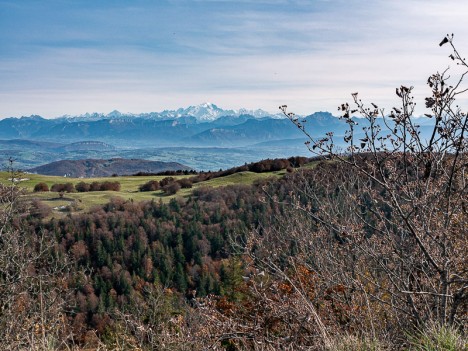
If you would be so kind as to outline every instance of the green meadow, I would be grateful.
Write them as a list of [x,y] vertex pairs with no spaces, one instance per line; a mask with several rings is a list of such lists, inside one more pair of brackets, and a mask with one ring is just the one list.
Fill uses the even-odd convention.
[[[166,202],[175,197],[180,198],[186,198],[192,195],[193,191],[200,187],[221,187],[238,184],[251,185],[257,180],[264,179],[270,177],[282,177],[287,171],[257,173],[245,171],[193,184],[192,189],[180,189],[177,194],[168,196],[161,190],[145,192],[139,192],[139,186],[151,180],[155,180],[159,181],[167,176],[133,176],[90,178],[74,178],[24,173],[16,176],[15,183],[24,190],[24,198],[30,200],[37,199],[51,208],[54,215],[68,213],[71,207],[73,212],[87,212],[95,206],[103,205],[115,197],[119,197],[126,200],[137,201],[147,201],[154,200]],[[62,197],[56,192],[34,192],[33,190],[36,184],[41,183],[46,183],[50,189],[54,184],[63,183],[71,183],[75,185],[80,182],[90,183],[95,182],[102,182],[109,181],[113,182],[118,181],[121,187],[120,191],[105,191],[83,192],[64,193]],[[12,182],[12,177],[10,173],[6,172],[0,172],[0,183],[8,184]],[[191,175],[173,176],[177,179],[187,177],[191,177]]]

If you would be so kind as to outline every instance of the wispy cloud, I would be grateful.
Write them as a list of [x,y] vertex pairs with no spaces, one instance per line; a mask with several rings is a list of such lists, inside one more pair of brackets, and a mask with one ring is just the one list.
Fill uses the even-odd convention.
[[422,98],[426,90],[424,83],[428,73],[447,67],[447,51],[436,44],[446,32],[454,32],[460,46],[468,33],[463,17],[468,11],[468,5],[461,0],[433,1],[307,1],[277,0],[251,1],[205,0],[131,1],[26,1],[19,2],[0,0],[0,117],[38,113],[49,117],[91,111],[107,112],[116,109],[138,112],[173,108],[209,100],[229,109],[241,107],[275,109],[278,104],[287,103],[299,113],[309,113],[319,110],[333,110],[355,90],[381,104],[394,104],[393,88],[400,84],[416,85],[416,97]]

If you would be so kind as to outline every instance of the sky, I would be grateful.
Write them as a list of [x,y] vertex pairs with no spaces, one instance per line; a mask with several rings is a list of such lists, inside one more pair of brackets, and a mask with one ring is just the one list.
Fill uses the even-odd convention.
[[454,42],[461,52],[468,53],[468,25],[466,19],[468,4],[466,0],[395,0],[389,1],[329,0],[94,0],[0,0],[0,118],[39,115],[48,118],[92,112],[107,113],[114,110],[135,113],[158,111],[211,102],[225,109],[258,108],[277,113],[279,105],[287,104],[290,110],[303,115],[319,111],[329,111],[337,115],[337,105],[352,100],[350,93],[358,92],[362,100],[390,108],[398,103],[394,88],[402,85],[413,86],[419,112],[424,114],[423,101],[429,90],[425,83],[429,75],[453,65],[448,58],[450,47],[437,45],[447,33],[455,33]]

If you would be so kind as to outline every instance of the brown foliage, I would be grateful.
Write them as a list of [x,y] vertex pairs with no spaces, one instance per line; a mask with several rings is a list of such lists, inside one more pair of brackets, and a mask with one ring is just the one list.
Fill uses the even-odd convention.
[[37,184],[36,184],[33,191],[36,192],[48,192],[49,190],[49,188],[47,184],[42,182]]
[[52,211],[50,207],[48,205],[37,199],[35,199],[31,201],[29,212],[31,216],[42,219],[45,218],[50,215]]
[[160,189],[160,185],[159,181],[155,180],[151,180],[146,183],[142,185],[139,187],[139,191],[143,192],[146,191],[155,191]]
[[91,185],[87,183],[83,182],[80,182],[75,185],[76,192],[86,192],[90,191]]
[[64,346],[69,340],[70,332],[67,320],[65,316],[66,310],[67,271],[68,265],[66,257],[59,255],[54,236],[41,232],[35,233],[28,230],[24,219],[32,216],[39,217],[46,215],[44,205],[35,200],[28,209],[25,202],[18,202],[20,193],[15,184],[9,185],[0,184],[0,312],[0,349],[5,350],[46,349],[53,343],[58,348]]
[[[427,141],[420,136],[420,128],[413,116],[414,105],[411,88],[402,86],[396,90],[402,104],[386,114],[373,103],[369,108],[353,93],[354,108],[347,103],[340,106],[343,121],[349,127],[344,137],[347,148],[338,147],[332,132],[318,139],[311,136],[301,121],[283,105],[279,108],[309,138],[308,147],[312,153],[329,158],[314,169],[296,172],[286,176],[295,179],[295,188],[287,198],[277,193],[268,194],[268,184],[263,185],[266,191],[265,200],[275,202],[280,213],[269,225],[262,226],[241,241],[235,241],[248,257],[259,274],[247,278],[249,283],[245,299],[239,309],[221,301],[222,309],[216,299],[201,301],[198,310],[201,326],[192,331],[215,349],[228,345],[234,349],[326,349],[331,347],[334,334],[366,334],[375,339],[386,339],[395,350],[405,344],[405,335],[429,322],[462,327],[467,323],[468,294],[467,255],[468,217],[467,213],[468,183],[466,178],[468,161],[467,139],[468,117],[455,103],[455,98],[468,90],[463,85],[468,65],[452,44],[452,37],[447,37],[454,53],[450,56],[465,70],[455,81],[445,72],[432,75],[427,81],[432,93],[426,100],[427,118],[432,118],[432,132]],[[352,117],[357,112],[364,118],[359,123],[365,127],[358,132],[358,122]],[[259,172],[266,165],[257,164]]]
[[174,182],[166,184],[163,188],[164,193],[168,195],[173,195],[177,193],[181,188],[181,186],[179,182],[174,181]]
[[99,191],[120,191],[120,184],[118,181],[110,182],[112,181],[99,182],[95,181],[90,184],[89,183],[81,182],[77,183],[75,186],[76,191],[80,192]]
[[75,192],[75,188],[72,183],[56,183],[58,184],[53,184],[51,188],[50,187],[50,191],[55,192],[65,192],[70,193]]
[[192,181],[188,178],[183,178],[176,181],[180,184],[181,188],[192,188]]

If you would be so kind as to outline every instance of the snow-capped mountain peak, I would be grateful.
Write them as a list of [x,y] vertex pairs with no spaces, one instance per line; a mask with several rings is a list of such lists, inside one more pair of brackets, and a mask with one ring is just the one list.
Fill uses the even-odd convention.
[[142,113],[138,114],[128,113],[123,113],[117,110],[115,110],[107,114],[101,113],[87,113],[77,116],[66,115],[58,118],[69,120],[70,122],[83,121],[94,121],[104,119],[118,119],[132,117],[132,118],[159,119],[175,119],[183,117],[193,117],[199,122],[209,122],[225,116],[231,116],[236,117],[242,115],[251,115],[257,118],[271,117],[276,118],[284,118],[280,113],[273,114],[260,109],[253,110],[242,108],[235,110],[229,109],[225,110],[210,102],[205,102],[201,104],[184,108],[180,108],[176,110],[166,110],[159,112]]
[[123,114],[119,111],[117,110],[113,110],[113,111],[106,115],[106,117],[111,118],[118,118],[122,117]]
[[220,108],[214,104],[206,102],[196,106],[190,106],[187,108],[181,108],[177,110],[177,117],[188,116],[192,116],[196,118],[200,121],[211,121],[223,116],[227,115],[231,115],[234,111],[224,110]]

